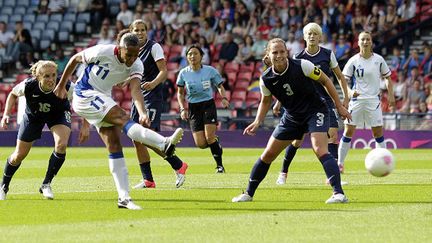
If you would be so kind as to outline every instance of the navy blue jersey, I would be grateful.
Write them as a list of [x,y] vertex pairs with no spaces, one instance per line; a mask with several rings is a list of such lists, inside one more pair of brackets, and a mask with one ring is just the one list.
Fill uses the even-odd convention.
[[[272,71],[272,68],[268,68],[262,75],[262,81],[267,89],[270,91],[273,96],[279,100],[286,111],[288,118],[294,121],[301,122],[312,113],[321,110],[327,112],[327,107],[324,101],[317,92],[314,85],[315,81],[305,75],[301,66],[302,60],[294,60],[289,58],[288,60],[289,64],[288,69],[281,74],[277,74]],[[319,75],[319,69],[316,69],[313,73],[316,71]]]
[[[311,61],[314,65],[322,70],[328,77],[332,77],[331,59],[332,51],[328,49],[321,47],[320,48],[320,49],[316,54],[312,55],[308,53],[305,49],[303,50],[299,53],[295,55],[296,60],[297,59],[305,59]],[[322,97],[329,101],[333,102],[331,98],[325,89],[324,86],[316,82],[314,82],[314,84],[318,91],[321,96]],[[335,56],[333,61],[337,62]],[[338,65],[333,64],[334,68]]]
[[[56,96],[52,91],[47,93],[43,92],[39,87],[39,83],[36,78],[30,78],[25,80],[25,84],[24,95],[26,99],[26,108],[25,112],[29,119],[35,119],[43,121],[47,121],[51,119],[60,115],[63,115],[65,111],[70,111],[70,102],[66,99],[61,99]],[[70,86],[70,82],[68,82],[66,86],[66,90],[69,90]]]
[[[140,83],[150,82],[154,80],[157,76],[159,74],[159,70],[157,66],[156,62],[152,55],[152,49],[156,42],[152,40],[148,40],[145,45],[141,48],[139,53],[139,57],[142,62],[144,66],[144,70],[142,79]],[[143,90],[143,94],[146,102],[161,102],[163,99],[163,87],[162,83],[158,85],[153,89],[149,91]]]

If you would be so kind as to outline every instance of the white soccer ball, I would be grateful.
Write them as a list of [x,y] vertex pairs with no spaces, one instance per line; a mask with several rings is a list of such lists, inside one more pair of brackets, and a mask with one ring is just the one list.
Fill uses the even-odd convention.
[[368,153],[365,159],[365,166],[369,173],[377,177],[382,177],[386,176],[392,172],[395,166],[395,160],[393,154],[388,150],[384,148],[375,148]]

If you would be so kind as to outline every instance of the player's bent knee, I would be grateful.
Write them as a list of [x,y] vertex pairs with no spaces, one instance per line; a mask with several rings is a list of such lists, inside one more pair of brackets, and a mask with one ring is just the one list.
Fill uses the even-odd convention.
[[67,143],[65,142],[59,142],[59,143],[55,145],[55,151],[59,153],[65,153],[67,148]]
[[261,155],[261,159],[265,162],[270,164],[271,163],[277,158],[278,154],[272,152],[266,151]]
[[17,153],[13,153],[9,158],[9,163],[14,166],[16,166],[20,165],[23,160],[24,160],[26,156],[25,154]]
[[122,150],[122,147],[120,143],[118,142],[111,142],[113,143],[109,143],[107,146],[108,151],[111,153],[113,153],[118,152]]
[[301,140],[295,140],[291,143],[292,145],[293,146],[297,148],[299,148],[302,144],[303,141]]
[[327,154],[328,154],[328,149],[326,148],[314,148],[314,150],[313,148],[314,152],[318,158],[319,158]]
[[199,143],[196,143],[196,146],[201,149],[204,149],[208,147],[208,144],[203,142]]

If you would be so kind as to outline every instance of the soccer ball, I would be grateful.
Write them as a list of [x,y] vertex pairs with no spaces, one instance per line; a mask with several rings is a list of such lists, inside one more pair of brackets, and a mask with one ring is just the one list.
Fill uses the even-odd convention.
[[392,172],[395,166],[395,161],[394,157],[390,151],[384,148],[375,148],[368,153],[365,159],[365,166],[368,172],[374,176],[378,177],[382,177],[386,176]]

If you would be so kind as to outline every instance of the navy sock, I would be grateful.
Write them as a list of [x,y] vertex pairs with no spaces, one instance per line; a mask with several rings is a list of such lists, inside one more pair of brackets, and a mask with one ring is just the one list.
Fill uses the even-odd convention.
[[9,157],[6,162],[6,164],[4,170],[3,178],[2,183],[1,185],[5,185],[5,187],[6,191],[9,187],[10,182],[15,172],[17,171],[21,164],[17,165],[19,166],[14,166],[9,163]]
[[285,156],[283,162],[282,168],[282,172],[287,173],[290,165],[293,159],[296,154],[296,152],[298,148],[292,145],[290,145],[286,148],[285,152]]
[[58,172],[64,163],[66,154],[55,153],[54,150],[50,157],[48,166],[44,181],[43,180],[43,184],[46,184],[51,183],[51,182],[55,175],[57,175]]
[[259,158],[256,162],[251,172],[248,186],[246,192],[247,192],[249,196],[253,197],[256,190],[260,183],[265,177],[270,167],[270,164],[265,163]]
[[149,181],[153,182],[152,171],[151,172],[150,160],[149,162],[141,163],[140,164],[140,169],[144,179]]
[[338,144],[333,143],[329,143],[328,146],[329,153],[334,157],[337,162],[338,159]]
[[326,154],[319,158],[320,162],[321,162],[327,177],[331,186],[332,186],[334,194],[335,193],[340,193],[344,194],[341,184],[341,179],[339,169],[336,161],[332,155],[330,154]]
[[174,156],[165,159],[171,166],[174,170],[176,170],[180,169],[183,163],[176,155],[172,155]]
[[222,163],[222,155],[223,151],[221,146],[220,145],[218,138],[214,143],[210,144],[209,145],[210,149],[215,161],[216,161],[217,166],[223,166]]

